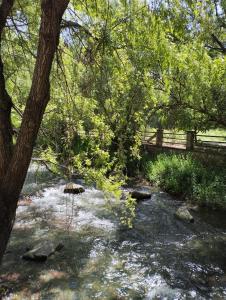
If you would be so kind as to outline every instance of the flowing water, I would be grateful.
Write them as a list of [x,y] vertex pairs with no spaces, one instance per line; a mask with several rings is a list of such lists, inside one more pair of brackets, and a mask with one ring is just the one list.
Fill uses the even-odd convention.
[[[176,219],[174,215],[175,211],[180,204],[164,193],[158,192],[154,193],[151,199],[139,203],[133,229],[124,228],[118,220],[118,216],[114,214],[111,208],[111,201],[107,204],[102,192],[94,188],[87,187],[85,193],[78,195],[68,195],[63,193],[65,182],[51,177],[49,173],[42,168],[37,171],[34,166],[30,169],[24,189],[24,193],[33,193],[31,206],[18,206],[17,218],[12,235],[11,240],[0,271],[1,284],[7,286],[9,293],[4,299],[69,299],[79,300],[98,299],[102,300],[127,299],[226,299],[226,225],[223,217],[216,213],[195,213],[195,224],[188,224]],[[57,241],[64,243],[64,248],[52,256],[44,263],[38,263],[21,260],[21,256],[25,251],[26,247],[45,239]]]

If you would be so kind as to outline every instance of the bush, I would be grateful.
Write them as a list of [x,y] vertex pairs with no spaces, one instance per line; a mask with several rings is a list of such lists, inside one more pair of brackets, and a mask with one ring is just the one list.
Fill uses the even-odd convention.
[[214,208],[226,209],[226,191],[225,178],[225,174],[221,174],[221,176],[219,176],[214,173],[210,176],[211,172],[210,170],[210,172],[206,172],[206,176],[204,177],[203,178],[201,183],[198,183],[194,182],[193,191],[193,198],[198,204]]
[[226,208],[226,195],[225,174],[221,171],[202,165],[202,163],[192,157],[192,155],[173,155],[159,154],[155,160],[145,162],[145,171],[146,175],[150,181],[164,190],[174,195],[180,196],[190,200],[198,202],[199,204],[217,208]]
[[183,195],[187,195],[192,193],[192,187],[194,180],[199,182],[199,178],[202,176],[203,170],[202,165],[193,160],[191,156],[176,155],[172,155],[168,156],[164,154],[160,154],[154,162],[149,162],[147,166],[147,171],[148,179],[169,193]]

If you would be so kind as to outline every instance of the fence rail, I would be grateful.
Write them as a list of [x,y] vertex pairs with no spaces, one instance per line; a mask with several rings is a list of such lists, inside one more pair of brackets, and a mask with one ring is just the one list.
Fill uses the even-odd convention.
[[[143,144],[158,147],[165,147],[174,149],[175,148],[188,150],[199,149],[203,150],[212,148],[213,150],[218,149],[226,153],[226,136],[214,135],[202,134],[198,134],[194,131],[188,131],[183,133],[171,132],[161,129],[154,130],[141,132],[142,136],[142,140]],[[84,131],[80,131],[79,134],[84,135],[88,134],[90,137],[95,136],[98,132],[97,130],[93,130],[87,133]]]
[[148,131],[144,132],[143,137],[143,143],[155,146],[160,147],[179,148],[188,150],[192,150],[199,147],[207,148],[211,148],[226,149],[226,136],[209,135],[205,134],[198,134],[194,131],[188,131],[184,133],[166,132],[163,129],[159,129],[155,131]]

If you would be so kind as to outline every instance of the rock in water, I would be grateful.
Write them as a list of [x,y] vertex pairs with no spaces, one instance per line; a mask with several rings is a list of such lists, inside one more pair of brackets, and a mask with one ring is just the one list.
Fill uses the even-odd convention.
[[49,241],[44,241],[42,242],[41,242],[35,246],[30,250],[25,253],[22,258],[26,260],[31,260],[41,262],[46,261],[48,257],[58,251],[63,248],[63,245],[60,243],[56,243]]
[[194,222],[194,218],[193,217],[190,213],[187,207],[186,206],[183,206],[179,207],[175,214],[178,219],[188,222],[192,223]]
[[189,204],[188,209],[193,212],[198,212],[200,209],[201,208],[197,205],[190,205]]
[[132,197],[133,198],[137,200],[137,201],[141,201],[142,200],[151,198],[152,195],[150,191],[146,190],[138,189],[140,190],[134,190],[130,192],[130,194]]
[[73,183],[69,183],[65,186],[64,190],[64,194],[65,193],[77,194],[85,192],[85,190],[83,186]]

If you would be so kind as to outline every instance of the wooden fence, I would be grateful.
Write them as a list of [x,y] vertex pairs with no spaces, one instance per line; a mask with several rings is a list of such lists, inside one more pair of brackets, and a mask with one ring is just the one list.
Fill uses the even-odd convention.
[[[204,151],[209,150],[214,152],[218,151],[226,155],[226,136],[218,135],[198,134],[194,131],[180,132],[176,132],[160,129],[155,130],[148,130],[141,132],[142,136],[142,141],[143,145],[148,145],[152,147],[161,148],[178,149],[191,151],[196,150],[204,152]],[[92,130],[87,133],[84,131],[79,131],[78,134],[81,135],[87,135],[91,137],[99,136],[98,130]]]
[[145,131],[143,135],[143,144],[152,145],[152,146],[161,147],[175,148],[188,150],[192,150],[199,147],[204,148],[209,148],[226,149],[226,136],[219,136],[200,134],[196,134],[195,131],[189,131],[182,133],[171,132],[161,129],[154,131]]

